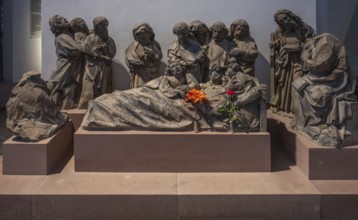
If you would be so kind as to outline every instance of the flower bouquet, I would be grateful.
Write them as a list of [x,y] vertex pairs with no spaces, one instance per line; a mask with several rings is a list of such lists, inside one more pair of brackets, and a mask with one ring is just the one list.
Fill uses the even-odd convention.
[[[188,103],[192,103],[192,104],[195,108],[195,114],[197,114],[197,110],[198,104],[202,104],[203,105],[209,102],[209,101],[206,96],[203,90],[193,89],[191,89],[186,95],[184,101]],[[197,120],[194,120],[194,130],[196,133],[199,132],[198,124]]]
[[222,106],[218,108],[218,112],[225,115],[229,118],[230,128],[231,133],[234,133],[234,125],[238,125],[240,122],[241,124],[243,123],[243,119],[240,113],[240,106],[236,104],[235,103],[236,94],[235,91],[231,90],[227,90],[226,92],[227,98],[225,102]]

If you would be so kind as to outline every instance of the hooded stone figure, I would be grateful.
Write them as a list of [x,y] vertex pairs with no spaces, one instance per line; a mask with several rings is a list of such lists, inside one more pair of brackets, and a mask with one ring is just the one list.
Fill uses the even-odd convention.
[[83,79],[81,97],[79,103],[78,108],[84,109],[87,108],[88,101],[97,97],[103,94],[113,92],[115,87],[114,83],[113,72],[112,60],[116,53],[116,48],[114,40],[108,35],[108,20],[104,17],[95,17],[93,22],[94,28],[94,33],[89,35],[86,39],[83,48],[84,52],[86,55],[86,64],[85,71]]
[[16,85],[12,91],[6,106],[7,112],[7,117],[6,126],[15,136],[19,137],[24,141],[39,141],[47,138],[53,135],[68,121],[68,116],[60,112],[58,107],[50,96],[50,91],[47,87],[45,81],[41,78],[41,74],[35,71],[31,71],[24,74],[17,85]]
[[346,52],[342,42],[332,35],[326,33],[317,36],[308,41],[305,45],[301,54],[301,58],[304,63],[304,69],[306,74],[294,80],[292,84],[292,89],[294,116],[291,126],[296,130],[306,134],[314,140],[325,146],[331,146],[338,147],[344,145],[348,137],[352,136],[347,126],[347,122],[353,117],[352,103],[358,104],[355,92],[356,85],[355,79],[349,72],[349,66],[347,60]]
[[162,55],[160,44],[155,40],[155,34],[152,28],[148,23],[143,22],[134,26],[133,31],[133,36],[135,41],[130,44],[126,50],[125,54],[126,56],[125,60],[127,65],[130,70],[131,88],[139,87],[147,82],[160,76],[160,72],[159,71],[161,63]]

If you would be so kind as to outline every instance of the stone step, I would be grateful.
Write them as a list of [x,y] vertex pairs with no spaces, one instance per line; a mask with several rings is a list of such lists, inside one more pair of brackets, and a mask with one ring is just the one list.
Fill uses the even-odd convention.
[[118,173],[74,172],[74,162],[73,157],[63,169],[52,175],[44,176],[0,175],[0,219],[37,219],[43,220],[59,219],[63,220],[78,219],[94,220],[103,219],[151,219],[155,220],[200,219],[307,219],[340,218],[353,219],[358,218],[358,180],[320,180],[310,181],[277,145],[272,146],[272,165],[271,172],[240,173],[236,172],[218,173]]

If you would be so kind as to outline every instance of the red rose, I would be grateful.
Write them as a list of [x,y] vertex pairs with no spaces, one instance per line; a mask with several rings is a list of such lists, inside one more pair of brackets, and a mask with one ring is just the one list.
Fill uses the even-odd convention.
[[231,90],[227,90],[226,93],[227,94],[231,96],[232,96],[236,95],[235,91]]

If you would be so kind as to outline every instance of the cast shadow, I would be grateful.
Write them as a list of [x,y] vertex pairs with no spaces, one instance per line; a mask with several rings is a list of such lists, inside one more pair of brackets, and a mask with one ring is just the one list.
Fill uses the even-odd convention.
[[268,99],[269,101],[271,96],[270,77],[270,64],[268,60],[260,53],[259,52],[255,65],[255,76],[259,81],[260,83],[268,85],[267,86],[267,91]]
[[116,87],[116,90],[126,90],[130,88],[130,75],[128,70],[127,67],[118,60],[116,59],[113,60],[113,65],[114,79]]

